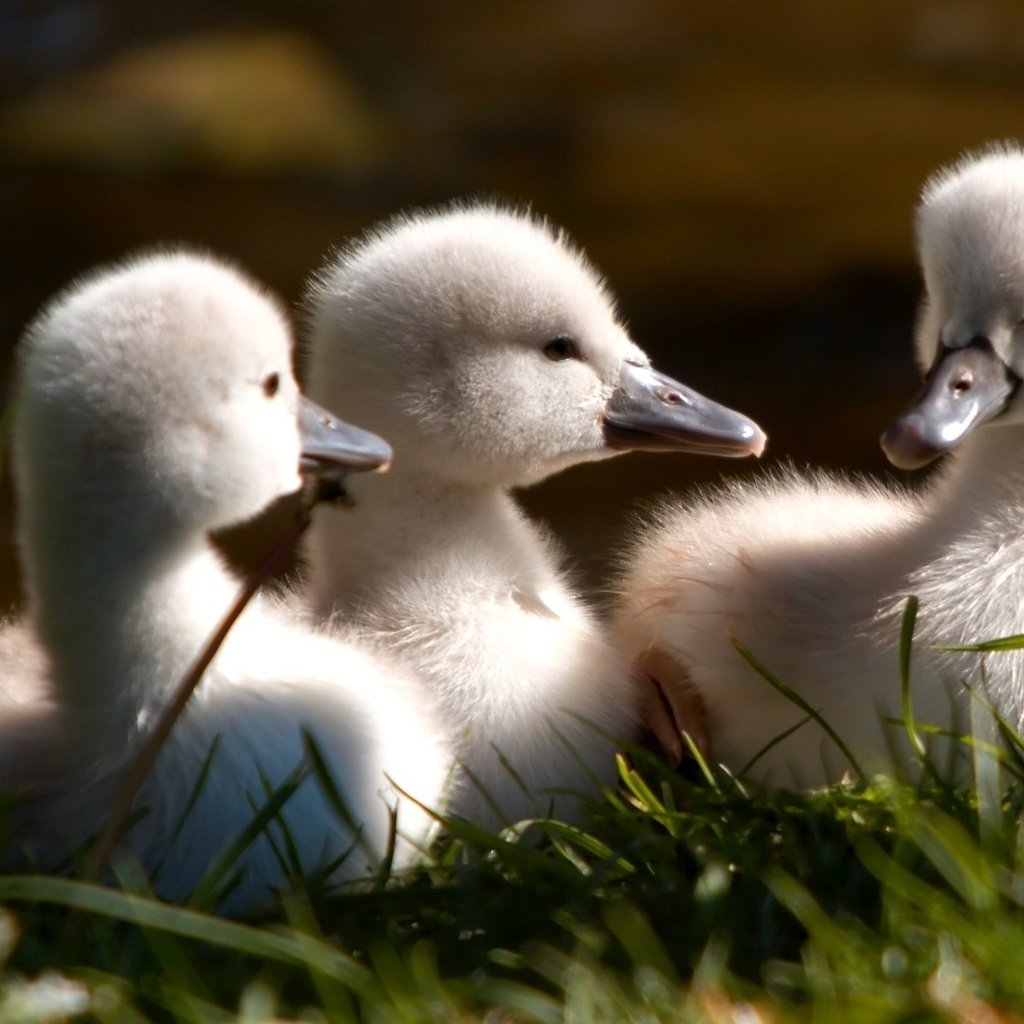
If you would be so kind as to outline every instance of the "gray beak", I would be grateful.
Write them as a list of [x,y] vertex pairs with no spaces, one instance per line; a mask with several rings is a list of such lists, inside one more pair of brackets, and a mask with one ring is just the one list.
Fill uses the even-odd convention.
[[987,339],[977,339],[965,348],[942,349],[926,377],[925,388],[913,406],[900,415],[882,434],[880,443],[889,461],[898,468],[913,469],[922,466],[958,444],[970,431],[1001,413],[1016,390],[1019,380],[997,355]]
[[300,400],[299,424],[302,448],[301,469],[304,474],[312,476],[326,476],[337,475],[339,471],[385,469],[390,462],[393,454],[389,445],[376,435],[339,420],[321,406],[302,396]]
[[676,451],[732,457],[762,454],[767,436],[752,420],[712,401],[646,365],[624,363],[618,385],[608,401],[603,419],[606,444],[613,449],[658,452]]

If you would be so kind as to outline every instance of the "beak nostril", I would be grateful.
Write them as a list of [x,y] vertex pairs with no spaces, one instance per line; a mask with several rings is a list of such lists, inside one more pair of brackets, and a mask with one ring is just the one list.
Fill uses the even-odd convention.
[[970,374],[965,374],[956,378],[952,383],[951,390],[957,394],[963,394],[970,390],[973,384],[973,376]]
[[668,405],[682,405],[686,404],[683,396],[677,391],[665,388],[660,388],[656,390],[656,395],[660,401]]

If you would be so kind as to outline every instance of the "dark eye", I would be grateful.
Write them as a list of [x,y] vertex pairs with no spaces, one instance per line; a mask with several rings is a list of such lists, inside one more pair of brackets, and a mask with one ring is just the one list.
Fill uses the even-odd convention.
[[269,398],[273,397],[278,393],[280,386],[280,375],[276,372],[272,372],[265,377],[262,383],[262,388],[265,396]]
[[576,344],[570,337],[558,336],[547,342],[543,347],[543,351],[547,358],[553,361],[563,361],[569,359],[581,359],[580,353]]

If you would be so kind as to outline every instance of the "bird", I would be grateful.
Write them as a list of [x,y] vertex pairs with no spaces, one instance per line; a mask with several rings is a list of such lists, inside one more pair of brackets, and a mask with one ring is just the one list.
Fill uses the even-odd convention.
[[[27,588],[27,610],[0,633],[0,768],[6,789],[18,792],[16,825],[25,861],[55,870],[102,826],[117,790],[175,688],[234,599],[240,584],[209,540],[209,532],[251,519],[276,499],[300,491],[304,477],[385,465],[392,451],[378,436],[351,427],[301,396],[293,373],[291,327],[278,301],[235,265],[197,249],[177,247],[145,252],[82,277],[53,299],[26,329],[17,356],[18,397],[13,429],[17,540]],[[282,594],[261,593],[246,607],[213,658],[149,772],[117,856],[138,862],[161,898],[183,901],[274,797],[296,787],[260,834],[240,849],[217,909],[243,915],[265,907],[292,879],[286,864],[339,883],[374,877],[392,854],[399,870],[415,862],[431,837],[448,782],[451,759],[436,713],[407,669],[344,632],[315,628],[299,603]],[[326,767],[314,772],[307,757],[307,741],[318,750]],[[397,814],[397,838],[391,850],[392,816]]]
[[550,534],[527,518],[509,493],[575,464],[606,458],[627,450],[707,452],[731,457],[761,452],[765,435],[751,420],[705,398],[654,369],[623,327],[607,285],[569,237],[526,209],[478,201],[406,213],[384,222],[331,256],[309,281],[305,304],[309,395],[336,404],[390,440],[403,457],[387,478],[352,482],[358,506],[343,518],[328,508],[309,531],[307,593],[317,616],[343,615],[411,665],[436,699],[457,750],[459,784],[448,806],[450,813],[492,830],[549,816],[577,820],[586,802],[616,781],[614,750],[639,725],[628,665],[562,568],[562,552]]
[[[927,178],[916,212],[916,240],[924,291],[914,334],[916,358],[925,379],[922,394],[883,432],[880,444],[893,466],[912,470],[946,455],[924,485],[916,488],[786,468],[749,482],[733,482],[696,498],[673,497],[656,509],[630,543],[619,574],[613,631],[640,675],[656,682],[661,697],[646,702],[646,718],[673,761],[684,755],[684,730],[703,754],[761,783],[807,788],[838,782],[852,770],[920,776],[923,755],[948,779],[970,770],[964,744],[935,737],[929,751],[919,722],[956,734],[993,728],[988,708],[1019,732],[1024,724],[1024,656],[1018,650],[990,654],[948,649],[1024,632],[1024,548],[1019,525],[1024,514],[1024,441],[1019,387],[1024,357],[1024,151],[1009,143],[971,152]],[[900,670],[901,632],[911,599],[917,601],[908,677]],[[805,702],[801,706],[767,682],[765,670]],[[909,679],[907,708],[903,703],[904,677]]]

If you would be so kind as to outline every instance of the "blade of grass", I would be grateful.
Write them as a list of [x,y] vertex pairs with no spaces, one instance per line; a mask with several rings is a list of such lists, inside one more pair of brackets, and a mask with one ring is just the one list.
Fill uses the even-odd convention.
[[751,651],[739,641],[734,639],[733,643],[739,653],[762,678],[815,721],[836,745],[847,760],[854,771],[862,780],[866,777],[859,763],[843,740],[825,718],[800,695],[784,683],[756,658]]
[[701,773],[705,780],[711,787],[720,792],[719,784],[704,755],[690,733],[684,729],[680,735],[686,744],[690,754],[695,761]]
[[1001,766],[1006,756],[998,748],[999,716],[987,696],[986,655],[981,655],[981,670],[980,689],[970,687],[969,716],[970,735],[979,740],[972,747],[974,790],[975,805],[980,837],[984,843],[991,844],[998,841],[1003,785]]
[[336,816],[352,833],[353,845],[358,845],[367,856],[373,856],[373,852],[363,833],[363,823],[358,821],[348,806],[326,759],[323,755],[315,738],[309,730],[303,728],[303,739],[306,756],[314,777]]
[[306,777],[306,770],[302,765],[291,772],[271,794],[238,836],[219,854],[206,870],[190,896],[186,905],[191,908],[214,908],[221,897],[220,891],[225,879],[236,868],[243,853],[265,830],[278,815],[282,808],[295,793]]
[[259,928],[82,881],[44,876],[9,876],[0,876],[0,899],[15,902],[47,903],[159,930],[258,958],[298,966],[309,966],[343,982],[359,992],[372,994],[377,988],[372,972],[336,948],[299,933]]
[[907,600],[901,622],[899,649],[899,673],[903,726],[909,741],[915,753],[923,765],[930,765],[926,747],[918,732],[912,710],[911,689],[911,672],[913,637],[919,603],[918,598],[912,594]]
[[635,966],[652,968],[665,979],[673,980],[677,977],[675,969],[662,943],[646,917],[631,903],[617,901],[606,904],[603,917],[610,931],[626,951]]
[[477,775],[471,770],[466,762],[458,759],[457,763],[460,775],[471,784],[484,800],[496,820],[507,821],[507,816],[502,810],[491,794],[489,789]]
[[597,857],[603,862],[627,874],[634,874],[637,870],[635,866],[598,837],[572,824],[561,822],[551,822],[546,830],[548,834],[563,840],[567,840],[584,851]]
[[[389,806],[387,810],[388,816],[388,829],[384,851],[379,863],[375,885],[376,889],[383,890],[392,874],[398,836],[398,806]],[[393,785],[392,779],[385,775],[389,783]]]
[[[949,788],[943,775],[936,767],[921,736],[921,727],[914,718],[911,691],[911,679],[914,632],[919,605],[919,601],[916,595],[910,595],[907,600],[901,620],[898,660],[902,715],[901,725],[914,754],[925,773],[943,788]],[[895,744],[892,753],[896,755]]]
[[620,779],[624,785],[634,798],[634,806],[646,813],[657,818],[665,813],[665,808],[662,802],[649,786],[643,776],[637,772],[623,755],[617,754],[616,761]]
[[824,948],[833,953],[842,953],[848,948],[849,935],[821,906],[806,886],[783,870],[775,868],[769,871],[765,883],[778,902],[788,910]]
[[990,865],[983,849],[960,823],[935,808],[914,807],[906,831],[965,904],[981,912],[994,910],[997,902],[997,893]]
[[182,811],[174,825],[169,835],[164,852],[157,861],[152,870],[153,877],[157,876],[169,853],[197,802],[208,777],[215,756],[220,743],[219,733],[213,740],[201,766],[196,782]]
[[761,747],[755,753],[742,767],[737,774],[742,777],[765,755],[772,749],[809,722],[813,718],[809,715],[801,719],[778,735],[774,737]]
[[971,652],[982,653],[1008,651],[1024,649],[1024,634],[1016,634],[1010,636],[970,643],[947,645],[935,645],[935,649],[942,652]]
[[[459,817],[445,817],[413,796],[391,779],[392,788],[404,798],[409,800],[442,825],[450,837],[463,843],[470,848],[493,854],[497,860],[523,871],[553,869],[567,881],[575,880],[576,872],[563,860],[553,860],[541,849],[533,843],[518,841],[522,834],[533,825],[546,825],[546,822],[527,819],[518,823],[514,828],[508,828],[498,835]],[[505,837],[515,836],[516,840]]]

